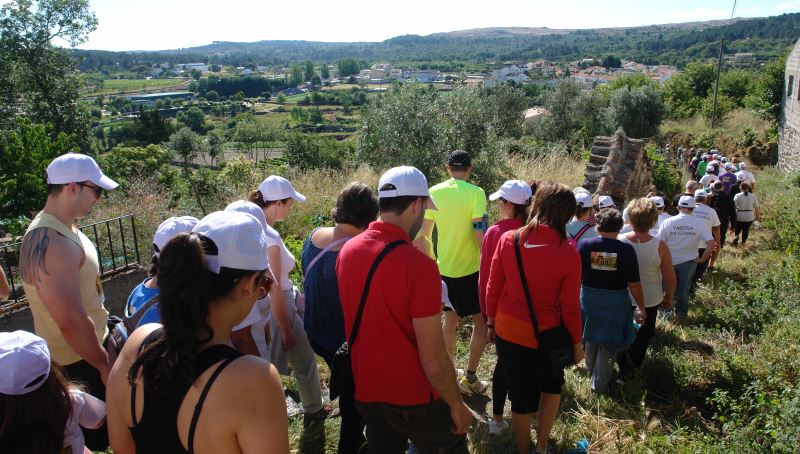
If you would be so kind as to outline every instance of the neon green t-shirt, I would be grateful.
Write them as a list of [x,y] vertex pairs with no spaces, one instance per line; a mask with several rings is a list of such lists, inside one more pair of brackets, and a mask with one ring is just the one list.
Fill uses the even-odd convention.
[[441,275],[456,278],[465,276],[478,272],[480,263],[480,248],[475,238],[472,220],[483,217],[487,211],[487,202],[484,190],[479,187],[462,180],[452,178],[430,188],[430,193],[439,211],[426,210],[425,218],[434,221],[438,229],[437,250],[437,261]]

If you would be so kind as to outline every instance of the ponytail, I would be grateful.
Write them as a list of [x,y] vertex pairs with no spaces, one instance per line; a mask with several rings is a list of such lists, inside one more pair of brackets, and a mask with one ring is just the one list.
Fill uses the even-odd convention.
[[129,370],[128,381],[133,384],[140,370],[147,386],[162,389],[178,384],[190,384],[195,380],[196,359],[200,346],[212,339],[214,333],[208,322],[209,306],[232,291],[239,278],[257,271],[236,270],[223,267],[218,275],[212,272],[205,266],[205,255],[218,255],[217,247],[209,238],[193,233],[182,233],[171,239],[160,254],[157,273],[159,278],[160,298],[158,306],[163,332],[142,351]]

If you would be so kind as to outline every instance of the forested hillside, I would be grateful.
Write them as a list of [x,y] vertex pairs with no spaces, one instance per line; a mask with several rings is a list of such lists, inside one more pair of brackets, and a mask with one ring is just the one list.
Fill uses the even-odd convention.
[[585,57],[600,57],[610,54],[648,64],[668,64],[682,66],[693,60],[717,56],[720,38],[725,37],[725,53],[752,52],[760,61],[779,57],[800,35],[800,12],[765,18],[735,20],[731,23],[717,22],[650,26],[631,28],[578,30],[566,33],[556,30],[551,34],[521,34],[513,33],[503,36],[495,31],[484,36],[474,32],[464,36],[458,32],[425,36],[411,35],[398,36],[381,42],[339,43],[300,41],[263,41],[251,43],[217,42],[201,47],[153,52],[115,52],[75,50],[84,59],[80,69],[85,71],[99,70],[117,65],[123,69],[130,69],[138,65],[166,61],[176,62],[197,61],[239,66],[254,63],[262,65],[277,65],[306,60],[322,62],[333,62],[346,58],[411,62],[436,62],[439,69],[456,70],[468,65],[543,58],[555,61],[564,61]]

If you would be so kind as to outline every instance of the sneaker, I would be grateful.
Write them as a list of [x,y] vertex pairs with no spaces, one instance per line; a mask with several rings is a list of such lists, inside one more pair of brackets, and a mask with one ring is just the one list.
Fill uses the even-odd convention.
[[733,242],[732,240],[732,245],[737,245],[739,241],[739,238],[738,237],[734,237]]
[[483,394],[487,390],[489,383],[483,380],[475,380],[474,382],[470,383],[464,375],[458,382],[459,387],[461,392],[466,395],[470,396],[474,394]]
[[323,406],[321,409],[314,413],[303,414],[303,424],[304,428],[308,428],[318,422],[323,421],[333,412],[333,408],[329,406]]
[[508,423],[504,420],[498,421],[492,419],[489,424],[489,433],[492,435],[499,435],[509,427]]

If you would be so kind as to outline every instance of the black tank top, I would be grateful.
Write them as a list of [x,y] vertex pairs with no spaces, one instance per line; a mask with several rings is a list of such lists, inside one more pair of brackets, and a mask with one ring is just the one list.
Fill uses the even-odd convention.
[[[135,405],[136,385],[131,385],[131,410],[133,427],[129,428],[136,445],[137,454],[153,453],[174,454],[193,454],[194,434],[203,404],[212,385],[224,368],[243,355],[232,347],[225,345],[215,345],[198,353],[195,379],[216,363],[223,361],[208,380],[194,409],[188,436],[188,450],[183,447],[178,434],[177,417],[181,404],[191,385],[173,385],[158,391],[144,385],[144,406],[141,419],[136,424],[136,410]],[[164,332],[160,329],[151,333],[142,344],[140,351]]]

